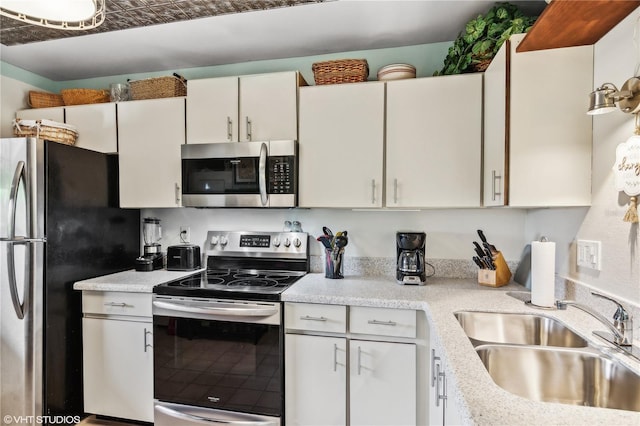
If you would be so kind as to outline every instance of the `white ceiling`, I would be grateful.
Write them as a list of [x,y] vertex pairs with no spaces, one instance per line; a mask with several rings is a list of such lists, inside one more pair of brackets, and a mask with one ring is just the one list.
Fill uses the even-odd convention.
[[[454,40],[467,21],[479,14],[484,14],[496,2],[480,0],[416,0],[412,1],[392,0],[344,0],[212,17],[90,35],[11,46],[0,45],[0,60],[52,80],[71,80],[96,77],[199,67],[267,59],[274,59],[432,43]],[[514,1],[526,12],[537,14],[546,6],[544,0]]]

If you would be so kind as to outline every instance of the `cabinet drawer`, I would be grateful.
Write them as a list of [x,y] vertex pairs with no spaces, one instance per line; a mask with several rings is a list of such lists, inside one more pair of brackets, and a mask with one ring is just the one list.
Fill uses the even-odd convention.
[[290,329],[342,333],[346,333],[346,306],[336,305],[313,304],[301,303],[285,303],[285,328]]
[[350,331],[353,333],[413,338],[416,338],[416,328],[417,316],[415,310],[367,307],[361,307],[355,306],[350,308]]
[[112,292],[90,291],[83,291],[82,298],[82,308],[84,314],[102,314],[152,317],[152,293],[146,293]]

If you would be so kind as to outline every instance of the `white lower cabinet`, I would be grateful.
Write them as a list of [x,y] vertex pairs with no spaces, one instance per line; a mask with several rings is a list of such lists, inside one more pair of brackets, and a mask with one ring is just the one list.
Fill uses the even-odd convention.
[[429,425],[433,426],[440,425],[458,425],[462,424],[456,404],[449,396],[447,389],[447,373],[445,365],[445,361],[439,351],[433,348],[433,342],[432,345],[430,363],[429,386],[430,386],[429,397]]
[[350,387],[349,391],[350,411],[350,425],[416,425],[416,344],[382,342],[358,340],[350,340]]
[[83,364],[84,410],[88,413],[145,422],[153,422],[153,344],[151,308],[151,294],[136,294],[105,292],[83,292]]
[[346,421],[346,407],[347,403],[346,392],[346,366],[347,342],[345,338],[328,337],[307,335],[287,334],[285,340],[285,352],[287,356],[285,367],[285,391],[286,423],[290,425],[314,425],[323,426],[344,425]]
[[[406,425],[427,424],[422,395],[418,390],[422,381],[418,379],[424,368],[418,361],[418,354],[425,345],[424,335],[420,332],[416,334],[417,311],[298,303],[286,303],[285,311],[285,420],[288,425]],[[379,335],[361,334],[364,329],[368,333],[379,328],[383,331]],[[407,329],[414,338],[399,337],[407,334]],[[350,329],[346,327],[348,314]]]

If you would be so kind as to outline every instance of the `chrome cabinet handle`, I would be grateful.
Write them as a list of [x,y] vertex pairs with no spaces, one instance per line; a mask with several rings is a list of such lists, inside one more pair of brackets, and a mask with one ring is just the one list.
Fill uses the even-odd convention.
[[333,371],[335,372],[337,371],[337,367],[338,365],[343,366],[344,364],[338,362],[337,357],[337,353],[339,349],[338,345],[334,343],[334,347],[333,358],[334,356],[333,365]]
[[358,346],[357,355],[357,374],[360,375],[361,375],[361,348],[362,347]]
[[246,129],[247,139],[248,141],[252,141],[252,123],[248,116],[245,117],[246,121]]
[[398,179],[396,178],[394,178],[394,203],[397,204],[398,202]]
[[442,393],[441,395],[438,391],[437,396],[437,398],[436,405],[439,406],[439,401],[443,401],[443,404],[445,404],[447,399],[446,390],[446,374],[443,370],[442,372],[439,371],[438,375],[442,382]]
[[499,187],[501,185],[502,177],[501,175],[497,174],[496,170],[492,170],[492,200],[495,201],[497,197],[502,195],[502,191],[498,191],[496,188],[496,181],[500,182],[499,183]]
[[376,186],[375,179],[372,179],[371,182],[371,203],[374,204],[375,204],[375,194]]
[[440,357],[436,356],[435,351],[435,349],[432,349],[431,364],[431,370],[432,374],[431,381],[431,387],[434,387],[436,383],[437,377],[436,373],[435,372],[436,364],[440,359]]
[[180,187],[178,183],[175,183],[175,204],[178,205],[180,204],[181,192],[181,191]]
[[373,319],[375,320],[368,320],[368,324],[377,325],[397,326],[397,323],[393,321],[381,321],[377,320]]
[[266,143],[262,143],[260,148],[259,167],[259,188],[262,206],[266,206],[268,202],[267,183],[267,165],[268,149]]
[[436,407],[440,407],[440,377],[441,379],[440,365],[438,362],[436,365],[436,374],[435,372],[436,378],[436,386],[435,399],[435,403]]
[[232,126],[233,122],[231,118],[232,117],[227,116],[227,133],[228,141],[230,141],[231,143],[233,137]]
[[303,320],[317,321],[326,322],[328,319],[322,316],[318,317],[312,317],[308,315],[304,315],[306,316],[301,316],[300,319]]
[[126,303],[122,302],[119,303],[115,302],[110,302],[108,303],[104,303],[104,306],[117,307],[127,307],[128,305]]
[[146,326],[144,329],[144,350],[145,354],[147,352],[147,348],[150,347],[152,348],[153,346],[147,342],[147,335],[152,333],[151,331],[147,330]]

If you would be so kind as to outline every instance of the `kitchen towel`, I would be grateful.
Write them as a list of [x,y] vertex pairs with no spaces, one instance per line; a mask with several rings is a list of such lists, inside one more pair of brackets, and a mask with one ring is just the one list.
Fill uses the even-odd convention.
[[555,286],[555,242],[545,241],[533,241],[531,244],[531,293],[532,297],[531,304],[541,307],[553,307],[555,304],[555,296],[554,292]]

